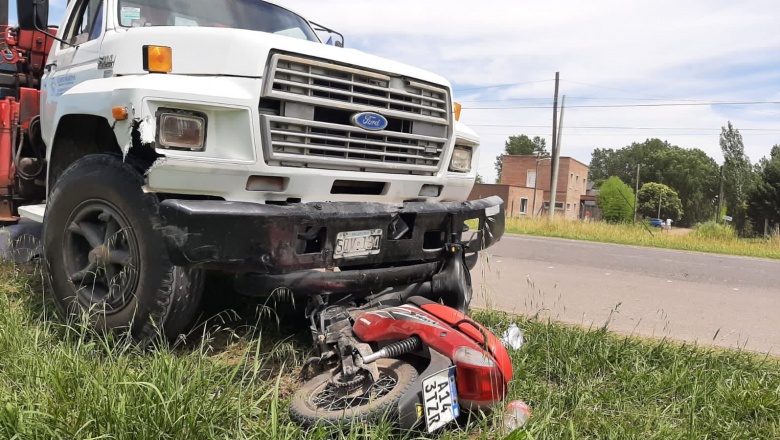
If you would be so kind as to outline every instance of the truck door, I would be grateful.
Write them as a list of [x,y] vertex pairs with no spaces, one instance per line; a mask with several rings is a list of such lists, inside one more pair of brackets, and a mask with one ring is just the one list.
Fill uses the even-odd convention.
[[105,77],[105,67],[112,67],[113,60],[100,59],[100,50],[103,36],[105,31],[106,11],[103,0],[76,0],[70,11],[71,12],[59,36],[67,43],[55,42],[57,48],[47,62],[47,73],[43,85],[47,98],[47,107],[56,106],[57,99],[77,84],[88,80]]

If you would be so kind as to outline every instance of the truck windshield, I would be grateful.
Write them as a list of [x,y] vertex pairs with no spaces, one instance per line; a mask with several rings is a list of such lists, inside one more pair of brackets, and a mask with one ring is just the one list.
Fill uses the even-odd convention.
[[124,27],[171,26],[192,26],[233,28],[264,32],[318,42],[318,38],[306,20],[284,8],[259,0],[119,0],[119,24]]

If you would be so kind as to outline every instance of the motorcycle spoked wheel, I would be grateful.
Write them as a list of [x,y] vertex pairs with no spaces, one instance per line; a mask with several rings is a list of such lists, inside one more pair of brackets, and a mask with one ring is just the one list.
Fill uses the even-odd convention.
[[379,380],[370,385],[366,384],[348,389],[334,385],[331,380],[335,370],[330,370],[315,377],[306,383],[295,393],[290,408],[292,418],[303,427],[312,427],[318,424],[331,425],[349,425],[353,423],[391,421],[398,420],[398,402],[416,380],[418,375],[416,369],[409,363],[395,359],[381,359],[376,361],[379,372]]

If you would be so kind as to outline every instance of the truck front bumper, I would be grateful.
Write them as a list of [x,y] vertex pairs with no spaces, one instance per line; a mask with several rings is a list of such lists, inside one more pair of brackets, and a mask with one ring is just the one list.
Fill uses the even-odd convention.
[[[393,267],[418,266],[422,277],[431,270],[431,263],[443,262],[451,253],[446,244],[465,242],[465,253],[475,253],[490,246],[501,239],[505,229],[504,202],[496,196],[476,201],[431,203],[427,202],[408,202],[401,205],[377,203],[336,202],[332,203],[309,203],[284,206],[238,202],[167,199],[161,204],[162,230],[171,259],[176,265],[183,266],[271,275],[281,275],[316,269],[338,268],[343,271],[362,271]],[[376,254],[343,258],[336,255],[338,235],[345,232],[381,230],[380,250]],[[464,222],[478,219],[479,228],[467,232]],[[416,271],[410,268],[399,278],[406,279]]]

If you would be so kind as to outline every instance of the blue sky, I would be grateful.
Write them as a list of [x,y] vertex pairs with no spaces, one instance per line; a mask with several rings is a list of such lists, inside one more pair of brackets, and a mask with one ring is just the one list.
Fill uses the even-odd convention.
[[[68,0],[50,0],[50,16],[49,22],[52,24],[58,24],[60,22]],[[16,0],[9,0],[9,21],[12,25],[16,23]]]
[[[553,0],[541,3],[524,0],[496,0],[477,2],[461,0],[396,0],[386,4],[358,2],[353,0],[276,0],[312,20],[331,26],[346,35],[347,46],[422,67],[443,75],[453,82],[457,100],[465,106],[462,120],[473,127],[482,137],[481,174],[492,180],[493,163],[509,134],[539,135],[551,140],[552,109],[515,107],[549,107],[552,101],[554,73],[561,71],[561,95],[568,95],[561,152],[588,164],[593,148],[618,148],[656,136],[681,147],[700,148],[720,162],[719,129],[730,120],[743,134],[747,153],[753,162],[768,154],[772,145],[780,143],[780,104],[711,105],[715,102],[780,102],[780,32],[775,31],[780,20],[780,7],[775,0],[749,0],[738,2],[723,0],[633,2],[621,0]],[[53,0],[52,22],[58,22],[66,0]],[[585,105],[614,107],[576,108]],[[653,106],[615,107],[636,104]]]

